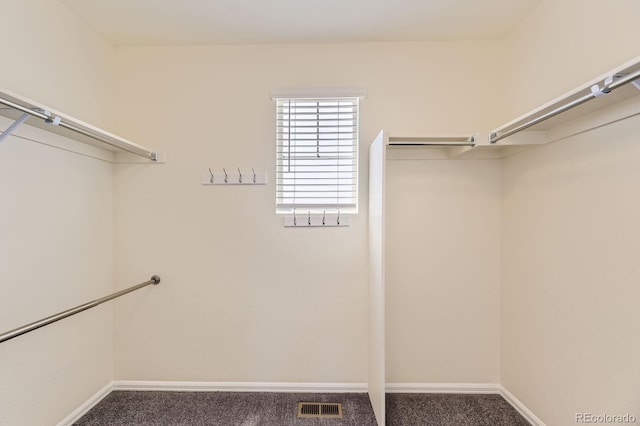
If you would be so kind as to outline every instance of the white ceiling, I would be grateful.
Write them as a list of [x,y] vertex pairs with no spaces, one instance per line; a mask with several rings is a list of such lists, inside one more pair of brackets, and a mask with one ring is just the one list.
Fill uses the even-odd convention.
[[172,0],[59,0],[113,45],[233,44],[254,43],[356,42],[363,41],[484,40],[503,39],[542,0]]

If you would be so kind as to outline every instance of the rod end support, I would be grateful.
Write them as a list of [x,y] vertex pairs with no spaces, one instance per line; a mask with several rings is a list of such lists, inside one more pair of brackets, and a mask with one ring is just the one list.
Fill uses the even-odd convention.
[[498,135],[496,132],[491,132],[489,136],[489,140],[490,144],[496,144],[498,141],[495,139],[499,136]]
[[160,283],[161,279],[159,275],[154,275],[149,279],[154,282],[152,283],[155,285],[156,285]]

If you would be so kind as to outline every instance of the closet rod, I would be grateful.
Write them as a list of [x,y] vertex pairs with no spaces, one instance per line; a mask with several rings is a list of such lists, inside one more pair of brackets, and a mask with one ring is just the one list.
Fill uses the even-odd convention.
[[152,284],[156,285],[160,283],[160,277],[157,275],[153,275],[149,280],[131,287],[81,305],[75,307],[50,316],[15,329],[2,334],[0,334],[0,343],[1,343],[32,331],[81,312],[89,309],[116,298]]
[[490,139],[490,143],[494,144],[499,141],[514,134],[522,131],[526,129],[580,105],[588,101],[596,98],[604,94],[607,94],[616,89],[634,81],[640,78],[640,70],[622,76],[622,77],[607,84],[604,84],[602,89],[598,91],[593,91],[578,98],[540,116],[524,123],[512,129],[500,134],[494,133]]
[[[114,137],[102,136],[61,120],[57,125],[61,127],[114,147],[128,152],[133,154],[147,158],[153,161],[157,161],[157,153],[149,151],[145,149]],[[21,105],[3,97],[0,97],[0,103],[1,103],[9,107],[46,121],[51,119],[51,117],[44,113]]]
[[388,145],[391,146],[474,146],[475,144],[473,137],[463,136],[465,137],[389,137]]

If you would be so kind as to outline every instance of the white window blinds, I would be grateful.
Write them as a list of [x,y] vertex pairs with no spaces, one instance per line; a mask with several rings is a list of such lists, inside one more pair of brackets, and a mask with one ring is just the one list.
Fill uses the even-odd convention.
[[339,210],[346,213],[357,212],[358,137],[358,98],[278,98],[277,103],[277,146],[276,207],[278,212],[289,212],[295,209],[308,210],[313,212]]

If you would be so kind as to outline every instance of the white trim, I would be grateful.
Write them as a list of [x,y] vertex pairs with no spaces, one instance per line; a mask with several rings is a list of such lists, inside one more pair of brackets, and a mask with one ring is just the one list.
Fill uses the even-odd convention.
[[540,419],[510,392],[506,388],[499,384],[483,383],[386,383],[386,393],[449,393],[472,394],[499,394],[523,416],[532,426],[546,426],[544,422]]
[[510,392],[502,386],[500,386],[499,392],[502,397],[508,402],[528,421],[535,426],[546,426],[544,422],[541,420]]
[[274,100],[282,98],[332,98],[347,97],[363,99],[367,99],[367,89],[358,87],[350,88],[334,87],[336,88],[321,87],[323,88],[280,88],[272,89],[270,95],[271,99]]
[[159,391],[213,391],[236,392],[290,392],[313,393],[367,393],[367,387],[365,383],[308,383],[286,382],[200,382],[178,381],[113,381],[113,390]]
[[391,393],[452,393],[475,394],[495,394],[500,393],[501,386],[499,384],[483,383],[386,383],[386,392]]
[[70,414],[58,423],[57,426],[69,426],[76,422],[110,393],[113,389],[113,383],[109,383],[100,390],[86,401]]

